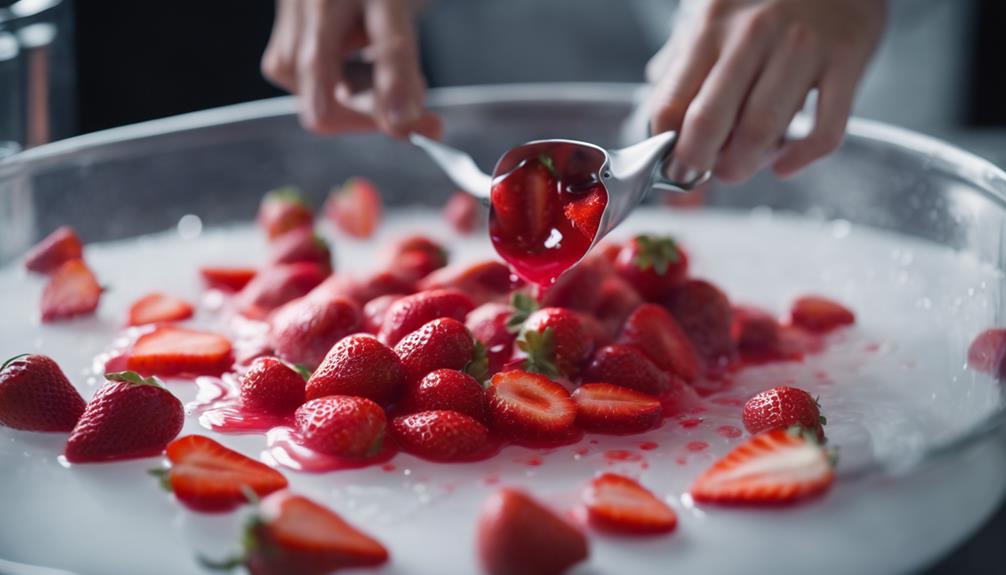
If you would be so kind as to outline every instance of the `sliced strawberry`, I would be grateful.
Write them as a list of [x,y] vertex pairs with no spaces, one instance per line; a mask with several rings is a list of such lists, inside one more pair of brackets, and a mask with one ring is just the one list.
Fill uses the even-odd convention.
[[237,309],[244,315],[252,319],[264,320],[270,312],[288,302],[303,296],[323,282],[328,275],[328,270],[314,263],[301,262],[270,267],[261,270],[241,291],[236,297]]
[[617,272],[633,286],[643,298],[649,301],[663,301],[674,288],[682,284],[686,279],[688,267],[688,259],[686,254],[670,236],[661,237],[645,235],[638,235],[623,246],[614,264]]
[[795,301],[791,310],[791,320],[794,325],[812,332],[827,332],[839,327],[852,324],[856,321],[853,312],[835,301],[819,296],[802,296]]
[[259,357],[254,360],[248,370],[241,376],[239,390],[240,401],[246,408],[282,416],[289,414],[306,401],[305,394],[305,380],[302,374],[278,359],[271,357]]
[[304,445],[318,452],[342,457],[359,458],[375,455],[381,449],[387,423],[383,409],[376,403],[368,399],[360,397],[331,395],[309,401],[296,410],[295,417],[300,438]]
[[582,494],[582,500],[587,511],[588,519],[593,525],[601,529],[618,533],[641,534],[658,534],[673,531],[677,523],[677,517],[673,509],[633,479],[613,473],[605,473],[593,479]]
[[733,340],[731,335],[732,317],[732,308],[728,299],[724,293],[711,283],[703,280],[688,280],[673,291],[667,301],[667,306],[674,318],[687,335],[700,355],[710,367],[721,366],[730,362],[735,354]]
[[485,571],[490,575],[560,575],[588,557],[588,543],[586,537],[576,528],[523,492],[513,489],[505,488],[492,495],[483,506],[479,515],[477,539],[480,560]]
[[551,441],[571,437],[577,412],[576,405],[565,388],[541,375],[515,370],[494,374],[487,390],[490,422],[494,431],[506,438],[517,442]]
[[161,293],[156,292],[147,295],[134,302],[129,311],[127,325],[134,326],[155,323],[161,323],[185,320],[193,316],[194,307],[185,300]]
[[261,498],[286,487],[288,482],[282,474],[268,466],[234,451],[207,437],[198,435],[189,435],[176,439],[167,446],[166,455],[171,464],[170,469],[154,471],[171,490],[179,501],[191,509],[206,512],[218,512],[229,511],[249,501],[244,490],[249,489]]
[[404,294],[386,294],[370,300],[363,308],[362,313],[362,327],[368,333],[375,335],[379,333],[384,321],[387,312],[394,303],[406,295]]
[[88,404],[69,437],[64,452],[66,459],[72,463],[96,462],[147,457],[160,454],[179,433],[184,423],[184,412],[181,402],[153,378],[144,378],[133,372],[106,374],[107,383],[101,387]]
[[26,254],[24,262],[25,268],[32,272],[47,274],[57,269],[67,261],[82,259],[83,255],[83,245],[73,228],[68,226],[62,226],[51,233],[35,246]]
[[564,217],[569,220],[573,227],[587,238],[592,241],[597,234],[602,215],[607,204],[607,193],[603,186],[599,184],[593,186],[587,191],[566,204],[563,208]]
[[594,355],[582,378],[584,382],[597,382],[613,384],[633,389],[647,394],[659,396],[667,390],[670,384],[671,376],[660,369],[637,348],[633,346],[614,344],[600,348]]
[[473,338],[462,323],[450,318],[440,318],[427,323],[398,342],[394,348],[406,373],[406,381],[410,383],[418,381],[427,374],[437,369],[448,369],[465,370],[474,360],[476,348]]
[[204,282],[207,287],[232,292],[236,292],[242,289],[254,278],[258,271],[255,267],[227,267],[213,266],[211,267],[202,267],[199,271]]
[[56,362],[47,356],[23,354],[9,359],[0,366],[0,425],[20,430],[44,432],[68,432],[73,429],[85,408],[85,401],[69,381]]
[[698,376],[700,365],[698,353],[687,336],[670,313],[657,304],[645,304],[640,306],[628,317],[617,342],[637,347],[658,367],[687,381],[692,381]]
[[524,366],[526,370],[545,375],[552,378],[565,377],[571,379],[576,377],[593,350],[594,339],[581,315],[570,309],[550,307],[540,309],[531,314],[526,320],[520,337],[517,341],[517,347],[527,355]]
[[277,238],[289,231],[305,227],[310,227],[313,223],[313,214],[310,208],[303,200],[298,189],[290,185],[270,192],[264,196],[259,208],[257,219],[260,226],[270,240]]
[[311,227],[305,227],[292,230],[276,239],[270,247],[269,262],[271,266],[304,262],[317,264],[326,269],[331,270],[332,266],[332,255],[327,242],[315,233]]
[[1006,378],[1006,329],[989,329],[978,335],[971,344],[968,350],[968,366],[979,371],[1001,378]]
[[233,360],[231,343],[226,337],[211,333],[191,330],[170,326],[160,326],[153,331],[140,336],[128,352],[126,365],[128,369],[146,375],[176,376],[181,375],[218,375],[231,367]]
[[413,235],[401,239],[395,242],[386,253],[383,259],[383,268],[409,281],[418,281],[448,264],[449,254],[442,244],[424,235]]
[[572,397],[577,409],[576,425],[586,431],[601,433],[626,434],[639,433],[657,427],[662,420],[662,409],[660,401],[654,397],[622,386],[603,383],[591,383],[582,385],[573,392]]
[[53,272],[43,291],[41,302],[41,320],[46,323],[71,318],[77,316],[93,314],[98,305],[102,290],[93,273],[81,259],[66,261]]
[[365,397],[383,405],[387,405],[397,400],[405,380],[405,371],[396,353],[371,335],[357,334],[345,337],[333,346],[320,365],[311,376],[306,385],[306,399],[314,399],[332,395],[343,395]]
[[466,294],[478,305],[491,301],[506,302],[514,290],[519,289],[524,285],[511,271],[506,265],[494,260],[488,260],[469,265],[453,265],[437,270],[419,282],[419,289],[427,290],[453,288]]
[[472,233],[481,224],[484,217],[482,206],[474,197],[462,191],[458,191],[453,194],[444,205],[443,212],[443,217],[457,233],[466,234]]
[[429,410],[398,417],[393,420],[392,425],[397,444],[405,452],[434,461],[449,462],[471,460],[480,458],[487,454],[490,446],[489,433],[485,426],[477,420],[467,415],[455,411],[445,410]]
[[550,163],[538,158],[531,158],[521,162],[516,168],[495,182],[491,191],[491,202],[490,229],[493,236],[504,238],[506,242],[525,250],[539,250],[548,234],[555,216],[559,209],[558,184]]
[[465,294],[455,289],[446,289],[419,292],[402,298],[393,304],[386,314],[384,323],[377,338],[389,345],[395,345],[404,337],[430,321],[444,317],[462,321],[475,306],[471,299]]
[[455,411],[469,416],[483,423],[486,421],[486,397],[483,385],[471,376],[463,372],[449,369],[439,369],[428,374],[413,388],[407,392],[404,402],[406,412],[415,412],[437,410]]
[[347,298],[322,295],[307,295],[287,303],[275,311],[269,318],[269,337],[270,343],[277,356],[289,362],[313,369],[319,365],[333,345],[346,336],[359,331],[360,325],[360,311],[357,305]]
[[702,474],[691,487],[691,495],[696,502],[727,504],[779,504],[788,503],[822,493],[834,482],[834,474],[828,453],[810,436],[783,429],[776,429],[755,436],[733,450]]
[[754,396],[745,403],[743,411],[743,419],[746,429],[753,434],[777,428],[788,428],[792,426],[799,426],[814,433],[820,442],[824,439],[824,431],[822,426],[826,424],[826,419],[821,414],[819,405],[816,399],[804,390],[786,386],[779,386],[760,393]]
[[357,238],[367,238],[371,236],[376,228],[381,216],[382,206],[381,196],[374,184],[367,179],[356,177],[349,179],[339,190],[333,190],[325,204],[325,213],[328,219],[339,229],[345,233]]

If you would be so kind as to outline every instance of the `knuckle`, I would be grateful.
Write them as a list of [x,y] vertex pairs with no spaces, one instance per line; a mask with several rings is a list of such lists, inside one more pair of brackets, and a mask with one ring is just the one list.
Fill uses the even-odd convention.
[[722,114],[721,114],[710,106],[701,104],[693,104],[688,110],[685,117],[685,123],[688,130],[700,134],[706,134],[718,132],[723,126]]
[[742,26],[742,33],[744,38],[750,41],[763,39],[773,34],[776,30],[778,26],[779,17],[775,11],[771,9],[759,8],[751,11],[745,20]]
[[733,15],[737,7],[737,0],[709,0],[706,4],[702,14],[703,23],[708,26],[715,26]]
[[806,22],[796,22],[789,25],[785,35],[786,41],[793,50],[800,51],[811,50],[819,44],[819,32]]
[[784,123],[784,121],[778,112],[770,110],[761,110],[746,115],[738,127],[737,133],[737,137],[745,143],[762,144],[771,141],[779,135],[780,128]]
[[819,155],[826,155],[832,153],[840,147],[844,138],[844,129],[840,126],[824,126],[812,133],[808,143],[810,148]]

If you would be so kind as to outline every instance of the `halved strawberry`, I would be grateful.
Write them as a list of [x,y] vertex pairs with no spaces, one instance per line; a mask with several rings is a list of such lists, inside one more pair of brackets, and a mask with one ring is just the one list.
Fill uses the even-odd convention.
[[854,324],[855,320],[853,312],[835,301],[819,296],[804,296],[797,299],[794,303],[791,310],[791,320],[793,324],[809,331],[822,333],[830,331],[838,327]]
[[307,382],[306,389],[307,399],[314,399],[332,395],[342,395],[366,397],[384,406],[397,401],[405,380],[405,372],[400,360],[394,351],[372,336],[365,334],[353,334],[342,339],[334,345]]
[[332,266],[332,255],[327,242],[315,233],[312,227],[305,227],[292,230],[276,239],[270,247],[269,265],[278,265],[305,262],[318,264],[324,268],[331,270]]
[[188,435],[175,440],[166,447],[166,454],[171,466],[167,469],[154,469],[151,473],[161,479],[163,485],[171,490],[180,502],[191,509],[204,512],[219,512],[230,511],[247,502],[246,488],[261,497],[287,487],[287,481],[283,475],[271,467],[225,447],[212,439],[199,435]]
[[550,160],[546,158],[531,158],[521,162],[518,166],[494,183],[491,192],[491,203],[490,228],[492,235],[506,239],[505,241],[521,249],[539,250],[548,234],[556,214],[560,210],[557,182]]
[[700,365],[699,357],[693,345],[671,314],[657,304],[644,304],[639,307],[627,318],[617,342],[637,347],[658,367],[687,381],[692,381],[698,376]]
[[505,488],[492,495],[483,506],[479,515],[477,539],[479,556],[483,567],[489,575],[560,575],[588,557],[588,543],[586,537],[576,528],[523,492],[512,488]]
[[347,181],[341,188],[332,191],[325,204],[325,213],[328,219],[342,231],[354,237],[361,238],[367,238],[372,235],[381,217],[382,205],[381,197],[375,185],[368,180],[360,177],[354,177]]
[[192,317],[194,310],[193,306],[184,300],[158,292],[154,292],[143,297],[133,303],[128,314],[127,325],[135,326],[153,323],[158,323],[178,321]]
[[775,429],[755,436],[733,450],[707,470],[696,480],[691,489],[692,498],[697,502],[726,504],[784,504],[823,493],[834,481],[832,463],[828,453],[812,437],[797,430]]
[[56,321],[82,315],[91,315],[98,306],[102,290],[93,273],[81,259],[67,261],[60,266],[51,275],[42,295],[41,302],[41,318],[44,323]]
[[305,295],[324,281],[329,274],[328,270],[315,263],[300,262],[264,268],[246,285],[236,297],[235,302],[240,313],[252,319],[264,320],[270,312],[284,304]]
[[127,353],[126,368],[145,375],[175,376],[180,375],[218,375],[231,367],[233,361],[231,344],[228,339],[220,335],[165,325],[158,327],[153,331],[140,336]]
[[384,411],[378,404],[368,399],[360,397],[331,395],[309,401],[296,410],[295,417],[300,438],[304,445],[318,452],[348,458],[361,458],[373,455],[381,450],[387,423]]
[[401,340],[393,349],[398,356],[405,371],[407,384],[418,381],[427,374],[437,369],[447,369],[466,370],[475,359],[476,346],[473,338],[463,324],[451,318],[440,318],[427,323]]
[[654,397],[622,386],[603,383],[591,383],[582,385],[573,392],[572,398],[577,407],[576,425],[583,430],[592,432],[622,434],[640,433],[658,426],[662,418],[662,409],[660,401]]
[[581,498],[587,511],[588,520],[595,526],[607,531],[635,534],[658,534],[673,531],[677,523],[677,516],[671,507],[633,479],[613,473],[605,473],[593,479],[583,492]]
[[709,366],[715,367],[727,364],[734,358],[735,352],[733,339],[731,334],[732,320],[732,308],[726,295],[712,283],[703,280],[691,279],[686,281],[671,292],[666,304],[677,323],[688,336],[699,354]]
[[206,286],[210,288],[232,292],[236,292],[242,289],[254,278],[258,271],[255,267],[238,267],[206,266],[199,269],[200,274]]
[[970,368],[1001,378],[1006,378],[1006,329],[989,329],[978,335],[969,346],[967,360]]
[[230,570],[243,564],[253,575],[272,575],[291,574],[322,575],[341,569],[378,566],[388,562],[388,552],[378,541],[358,530],[332,511],[303,496],[293,494],[288,490],[280,490],[262,499],[257,515],[248,523],[243,538],[243,554],[220,562],[201,560],[205,566],[218,570]]
[[498,373],[493,376],[487,390],[489,417],[493,430],[506,438],[519,442],[549,441],[565,439],[572,435],[577,412],[576,405],[565,388],[541,375],[517,370]]
[[486,421],[486,400],[484,388],[481,383],[468,374],[460,371],[448,369],[438,369],[428,374],[407,392],[402,406],[405,412],[414,412],[436,410],[446,410],[455,411],[469,416],[483,423]]
[[394,346],[405,336],[432,320],[445,317],[463,321],[468,313],[474,309],[474,303],[466,294],[454,289],[424,291],[401,298],[393,304],[386,314],[384,322],[377,338],[389,345]]
[[392,425],[397,444],[404,451],[423,458],[435,461],[448,462],[470,460],[486,455],[490,445],[488,431],[484,425],[472,417],[455,411],[445,410],[429,410],[398,417],[393,420]]
[[582,378],[584,382],[599,382],[612,384],[634,389],[643,393],[659,396],[667,390],[670,384],[671,376],[660,369],[637,348],[633,346],[614,344],[600,348],[594,355]]
[[602,184],[596,184],[588,190],[566,204],[563,208],[564,217],[569,220],[573,227],[588,239],[593,240],[597,233],[602,216],[607,203],[607,193]]
[[732,314],[732,333],[738,349],[745,357],[773,359],[782,355],[781,327],[771,314],[760,309],[748,306],[734,306]]
[[507,266],[495,260],[488,260],[468,265],[452,265],[435,271],[421,280],[418,285],[420,289],[427,290],[453,288],[466,294],[478,305],[492,301],[505,302],[513,291],[522,287],[524,282],[516,277]]
[[643,298],[649,301],[661,301],[666,299],[671,290],[685,281],[688,267],[688,259],[686,254],[670,236],[661,237],[645,235],[638,235],[623,246],[614,264],[617,272],[633,286]]
[[333,345],[346,336],[359,331],[360,323],[360,312],[358,306],[347,298],[322,294],[314,295],[310,294],[289,302],[276,310],[269,318],[269,341],[277,356],[289,362],[307,367],[312,370],[319,365]]
[[51,233],[37,244],[26,254],[24,262],[25,268],[31,271],[39,273],[49,273],[57,269],[67,261],[82,259],[83,249],[82,243],[73,228],[68,226],[62,226]]
[[743,420],[746,429],[753,434],[777,428],[788,428],[792,426],[799,426],[814,433],[819,441],[823,441],[824,437],[823,427],[826,423],[826,418],[821,414],[819,405],[816,399],[803,389],[785,386],[780,386],[758,393],[746,402],[743,409]]
[[313,223],[313,214],[310,207],[305,203],[298,189],[292,186],[287,186],[267,193],[262,200],[257,214],[258,223],[270,240],[277,238],[289,231],[305,227],[310,227]]
[[462,191],[458,191],[453,194],[444,205],[443,212],[444,219],[460,234],[468,234],[474,231],[480,224],[484,216],[482,206],[474,197]]

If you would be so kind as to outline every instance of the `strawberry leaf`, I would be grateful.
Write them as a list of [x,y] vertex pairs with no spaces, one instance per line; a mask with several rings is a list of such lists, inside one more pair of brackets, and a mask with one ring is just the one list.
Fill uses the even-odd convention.
[[290,367],[295,371],[306,381],[312,376],[313,372],[307,367],[301,364],[291,364]]
[[662,237],[657,237],[645,235],[638,235],[634,240],[639,250],[633,261],[640,270],[646,270],[651,268],[659,275],[665,275],[669,269],[671,264],[677,263],[680,259],[680,253],[674,239],[668,236]]
[[554,330],[549,326],[542,332],[531,330],[525,330],[516,342],[519,349],[527,355],[524,361],[524,369],[529,372],[541,374],[551,379],[555,379],[562,376],[554,361]]
[[158,483],[162,489],[168,492],[173,492],[172,485],[170,479],[170,470],[165,468],[156,468],[148,470],[148,474],[158,479]]
[[105,375],[105,378],[110,381],[123,382],[135,385],[148,385],[156,387],[162,387],[159,380],[153,376],[145,378],[136,372],[130,371],[109,373]]
[[531,297],[525,293],[521,292],[517,292],[512,295],[510,304],[514,311],[511,314],[506,323],[506,328],[509,333],[518,333],[522,327],[527,318],[538,309],[538,303]]
[[265,198],[269,201],[286,202],[300,204],[305,204],[305,203],[298,187],[291,185],[287,185],[268,192]]
[[20,358],[27,356],[31,354],[26,353],[22,353],[14,356],[5,361],[0,368],[0,372],[7,368],[8,365]]
[[480,383],[483,383],[488,377],[488,357],[487,352],[484,346],[477,338],[474,342],[474,347],[472,359],[466,365],[463,370],[466,374],[470,375]]
[[545,166],[553,176],[557,176],[557,172],[553,160],[549,155],[543,153],[538,156],[539,162]]

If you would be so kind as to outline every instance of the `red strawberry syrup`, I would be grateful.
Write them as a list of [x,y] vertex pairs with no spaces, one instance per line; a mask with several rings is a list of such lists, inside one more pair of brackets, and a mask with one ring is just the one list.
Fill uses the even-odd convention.
[[380,452],[370,458],[346,458],[320,453],[301,445],[295,431],[287,427],[276,427],[267,433],[267,447],[263,458],[269,463],[304,472],[315,473],[364,468],[379,465],[386,471],[391,471],[395,467],[388,468],[388,461],[394,457],[397,452],[387,441]]
[[293,415],[279,416],[255,410],[248,409],[241,404],[233,374],[226,374],[222,378],[208,377],[199,377],[195,379],[197,390],[197,398],[186,406],[187,412],[198,414],[198,421],[204,428],[223,433],[240,434],[265,432],[275,427],[293,424]]

